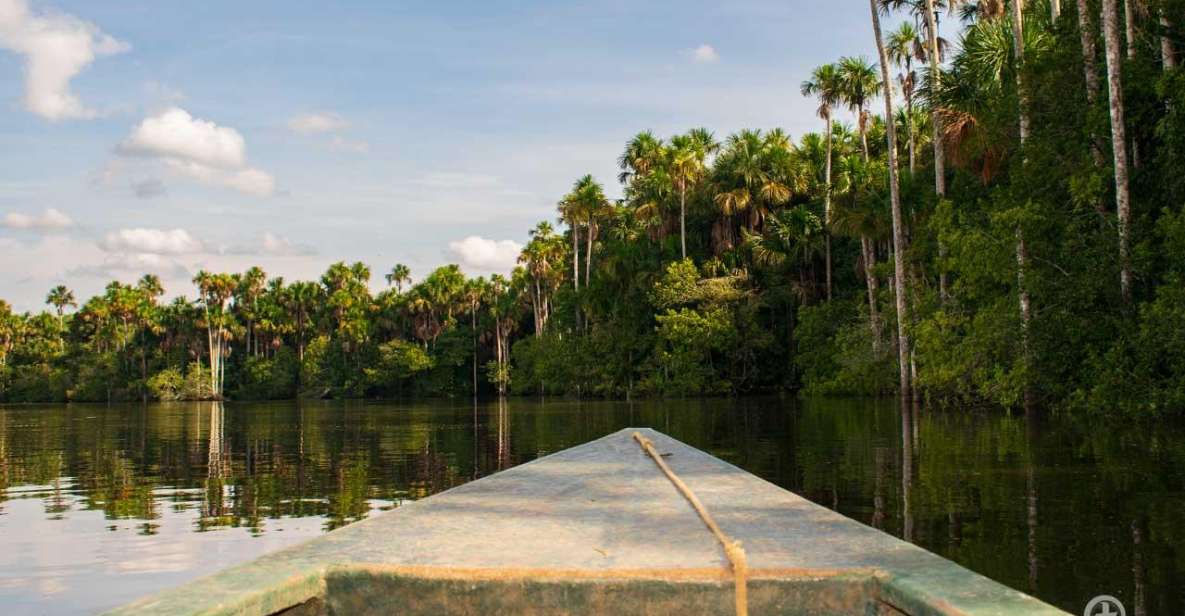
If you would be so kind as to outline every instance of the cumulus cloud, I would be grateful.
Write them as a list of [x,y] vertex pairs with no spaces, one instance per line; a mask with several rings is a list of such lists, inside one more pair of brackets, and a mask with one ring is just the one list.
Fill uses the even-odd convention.
[[9,213],[3,218],[3,226],[13,229],[48,231],[64,229],[73,226],[74,222],[69,216],[54,208],[48,208],[40,214],[33,215],[15,212]]
[[102,249],[108,252],[142,256],[147,255],[175,255],[201,253],[204,249],[204,245],[185,230],[178,228],[169,230],[149,228],[134,228],[130,229],[122,229],[108,233],[99,244]]
[[700,45],[693,50],[691,54],[694,61],[698,63],[711,63],[719,61],[719,55],[713,46],[705,43]]
[[185,110],[178,107],[171,107],[157,115],[144,119],[118,147],[121,152],[129,155],[156,156],[171,158],[197,163],[205,166],[230,169],[244,166],[246,161],[246,142],[240,133],[232,128],[220,126],[210,121],[195,118]]
[[144,119],[117,147],[117,152],[123,156],[159,160],[175,171],[204,183],[226,187],[257,196],[270,196],[275,190],[274,178],[268,173],[248,165],[245,139],[237,130],[195,117],[180,107],[171,107],[156,115]]
[[349,124],[343,117],[336,113],[330,112],[316,112],[297,115],[291,118],[288,123],[289,130],[299,134],[312,134],[338,132],[347,128]]
[[449,253],[452,258],[456,259],[461,266],[475,271],[501,273],[507,273],[515,267],[519,255],[522,249],[522,245],[512,240],[503,240],[499,241],[476,236],[470,236],[461,240],[449,242]]
[[104,33],[95,25],[68,14],[48,11],[37,15],[31,12],[26,0],[0,0],[0,46],[24,57],[25,88],[24,105],[27,110],[49,120],[96,117],[97,112],[85,105],[70,89],[70,80],[92,63],[98,57],[120,53],[130,49],[129,45]]

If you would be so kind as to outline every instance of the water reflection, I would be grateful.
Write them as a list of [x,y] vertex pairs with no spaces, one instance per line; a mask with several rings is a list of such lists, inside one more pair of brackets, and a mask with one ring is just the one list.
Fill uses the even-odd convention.
[[468,404],[366,404],[362,403],[186,404],[117,407],[57,406],[0,408],[0,601],[5,613],[91,612],[250,558],[451,487],[628,426],[652,426],[854,518],[927,547],[984,574],[1077,613],[1094,594],[1113,594],[1137,614],[1181,613],[1185,575],[1185,432],[1174,426],[1096,424],[1080,420],[927,412],[914,403],[830,401],[801,404],[775,399],[621,403],[511,401]]

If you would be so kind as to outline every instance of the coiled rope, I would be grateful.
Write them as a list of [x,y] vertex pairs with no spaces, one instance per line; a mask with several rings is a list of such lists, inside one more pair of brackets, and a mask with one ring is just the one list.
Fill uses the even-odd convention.
[[674,473],[655,449],[652,441],[638,432],[633,432],[632,437],[692,506],[699,516],[721,545],[731,565],[735,588],[735,609],[737,616],[747,616],[747,577],[748,569],[745,553],[739,541],[735,541],[725,535],[713,518],[691,489]]

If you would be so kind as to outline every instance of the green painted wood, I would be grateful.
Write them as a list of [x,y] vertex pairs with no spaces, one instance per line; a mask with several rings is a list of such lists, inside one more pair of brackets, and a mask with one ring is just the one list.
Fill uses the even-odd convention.
[[[271,614],[290,609],[289,614],[459,614],[732,613],[732,582],[724,574],[729,566],[714,538],[688,504],[631,438],[631,428],[381,514],[300,545],[115,609],[111,614]],[[666,456],[667,463],[693,489],[726,533],[742,542],[755,578],[749,582],[751,614],[958,614],[993,615],[1065,613],[1026,595],[1005,587],[924,550],[849,519],[653,430],[640,429]]]

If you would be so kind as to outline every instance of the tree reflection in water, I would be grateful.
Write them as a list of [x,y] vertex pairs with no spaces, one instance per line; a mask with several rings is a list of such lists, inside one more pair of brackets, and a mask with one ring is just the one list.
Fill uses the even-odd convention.
[[[37,406],[0,408],[0,555],[23,539],[28,525],[86,526],[92,519],[112,531],[160,534],[136,540],[179,543],[194,530],[211,539],[283,535],[288,542],[345,524],[628,426],[652,426],[844,514],[914,542],[1013,587],[1027,590],[1074,613],[1100,591],[1118,596],[1134,613],[1182,613],[1185,568],[1185,429],[1170,424],[1117,424],[1063,417],[1030,418],[983,412],[946,413],[894,401],[795,401],[787,399],[579,402],[512,399],[475,403],[219,403],[113,406]],[[105,535],[72,537],[76,548],[118,561],[125,546]],[[29,566],[0,558],[0,577],[28,576]],[[136,575],[122,572],[120,581],[133,585]]]

